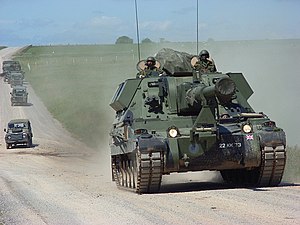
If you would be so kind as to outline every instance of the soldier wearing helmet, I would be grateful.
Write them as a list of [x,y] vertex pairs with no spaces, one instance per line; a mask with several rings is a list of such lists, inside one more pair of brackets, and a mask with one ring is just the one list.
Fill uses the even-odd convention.
[[206,50],[202,50],[199,54],[199,60],[195,63],[194,68],[195,70],[200,72],[201,74],[206,73],[213,73],[217,71],[214,61],[210,57],[209,52]]
[[137,66],[138,67],[139,73],[137,74],[137,78],[153,77],[157,77],[163,75],[165,75],[165,72],[161,69],[159,68],[160,64],[154,57],[149,57],[145,60],[140,61]]

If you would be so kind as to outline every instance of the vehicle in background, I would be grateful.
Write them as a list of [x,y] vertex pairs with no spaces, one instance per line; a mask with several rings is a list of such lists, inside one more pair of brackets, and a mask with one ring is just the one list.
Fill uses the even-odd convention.
[[11,97],[11,106],[20,105],[27,105],[28,103],[28,94],[27,90],[25,86],[20,86],[16,85],[18,86],[13,86],[12,91],[11,93],[10,91]]
[[6,132],[5,138],[6,146],[7,149],[14,147],[18,145],[24,145],[27,147],[32,147],[32,139],[33,135],[30,121],[27,119],[13,119],[15,120],[11,120],[8,124],[7,129],[4,129],[4,132]]
[[5,60],[4,62],[3,60],[2,67],[2,71],[3,71],[0,75],[3,76],[4,76],[8,73],[12,71],[21,71],[21,66],[19,62],[20,61],[10,60]]
[[13,71],[15,72],[10,72],[10,77],[9,82],[11,86],[11,87],[15,86],[19,85],[17,86],[22,86],[24,81],[24,73],[20,72],[17,72]]

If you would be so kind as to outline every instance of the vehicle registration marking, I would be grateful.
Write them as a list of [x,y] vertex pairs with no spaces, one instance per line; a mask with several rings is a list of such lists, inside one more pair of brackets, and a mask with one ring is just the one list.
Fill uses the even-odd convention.
[[223,149],[230,148],[240,148],[242,147],[242,143],[240,142],[235,142],[233,143],[219,143],[219,148]]

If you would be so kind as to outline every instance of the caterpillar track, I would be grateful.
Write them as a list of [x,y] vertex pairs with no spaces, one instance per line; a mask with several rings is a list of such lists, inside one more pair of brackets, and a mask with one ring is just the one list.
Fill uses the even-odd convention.
[[259,168],[251,170],[241,169],[237,170],[237,169],[221,171],[221,175],[226,182],[235,185],[247,185],[263,187],[266,186],[277,186],[281,181],[283,174],[285,166],[286,160],[286,152],[285,147],[282,145],[275,147],[268,147],[266,146],[262,148],[261,153],[261,165]]
[[151,151],[147,153],[141,153],[140,151],[136,151],[138,152],[125,155],[112,157],[112,173],[113,179],[116,183],[119,188],[125,189],[136,192],[140,194],[147,193],[154,193],[159,191],[161,185],[161,181],[164,167],[164,153],[161,151]]
[[286,151],[283,145],[274,148],[272,147],[264,147],[262,150],[262,162],[258,184],[260,186],[277,186],[281,181],[283,174],[285,166],[286,160]]

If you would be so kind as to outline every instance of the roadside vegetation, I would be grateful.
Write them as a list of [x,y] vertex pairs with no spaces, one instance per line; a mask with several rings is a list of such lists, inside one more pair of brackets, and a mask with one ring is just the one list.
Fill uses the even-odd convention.
[[[137,46],[133,44],[120,44],[116,45],[82,45],[50,46],[33,46],[16,58],[21,62],[26,77],[53,117],[60,121],[67,130],[71,132],[74,136],[88,145],[95,148],[104,146],[108,146],[109,133],[115,112],[109,105],[111,99],[119,83],[126,79],[135,77],[137,72],[136,65],[139,59],[137,52]],[[287,153],[287,163],[285,173],[283,179],[284,182],[300,182],[300,148],[297,146],[289,146]],[[162,44],[149,43],[141,45],[141,60],[154,54],[164,47],[172,48],[181,51],[185,51],[192,54],[195,53],[195,43],[166,43]],[[219,47],[223,43],[201,43],[198,49],[207,48],[211,49],[215,52],[221,51]],[[251,50],[251,43],[239,43],[242,49],[248,46]],[[225,47],[231,48],[233,44],[229,41]]]

